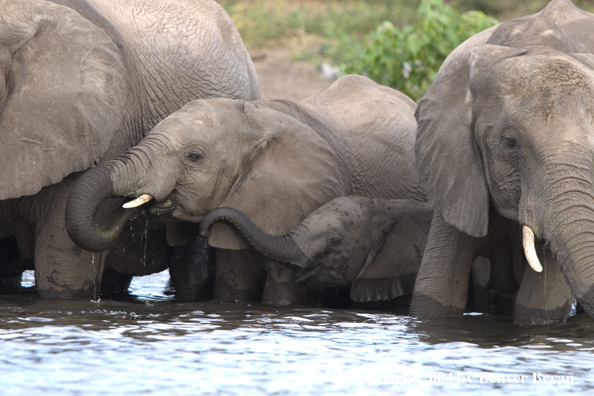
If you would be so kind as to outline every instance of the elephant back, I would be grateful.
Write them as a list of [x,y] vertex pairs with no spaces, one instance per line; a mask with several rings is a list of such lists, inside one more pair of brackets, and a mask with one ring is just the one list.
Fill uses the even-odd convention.
[[350,171],[353,195],[376,197],[388,199],[409,199],[425,201],[426,197],[419,181],[419,175],[415,165],[414,149],[417,125],[414,114],[417,104],[399,91],[377,84],[365,76],[347,75],[338,80],[322,93],[303,100],[301,104],[328,122],[328,140],[335,141],[342,152]]
[[166,116],[180,109],[183,105],[191,100],[218,97],[249,100],[258,99],[260,95],[258,79],[251,59],[231,18],[214,0],[171,0],[157,1],[129,0],[124,2],[113,0],[89,0],[92,5],[112,23],[130,44],[139,62],[139,67],[143,76],[149,111],[146,124],[147,132]]

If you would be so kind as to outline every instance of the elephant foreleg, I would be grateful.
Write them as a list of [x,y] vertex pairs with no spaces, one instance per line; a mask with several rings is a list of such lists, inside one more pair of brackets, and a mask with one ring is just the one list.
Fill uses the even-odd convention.
[[42,298],[63,298],[67,299],[74,298],[97,299],[104,267],[105,256],[104,252],[93,253],[80,248],[71,241],[66,232],[64,227],[57,227],[50,222],[38,230],[38,235],[35,252],[35,276],[37,289]]
[[214,279],[216,271],[216,249],[209,246],[205,237],[197,236],[194,241],[186,245],[173,247],[169,267],[171,283],[175,290],[175,294],[177,302],[183,302],[206,301],[213,298],[214,288]]
[[261,302],[262,292],[266,276],[263,257],[251,249],[238,250],[216,249],[216,272],[214,298],[223,301],[228,301],[235,302],[239,301],[250,302]]
[[571,309],[574,297],[564,276],[549,249],[543,250],[542,246],[536,249],[543,267],[543,272],[538,273],[525,264],[525,271],[516,300],[514,315],[514,323],[519,324],[525,324],[529,325],[540,324],[565,323]]
[[36,284],[39,294],[44,298],[74,298],[97,299],[104,267],[105,257],[105,252],[94,253],[84,250],[75,245],[67,234],[65,223],[65,207],[69,189],[64,187],[65,183],[71,183],[66,179],[61,183],[44,190],[40,200],[35,203],[47,202],[40,211],[35,230],[35,251],[34,255]]
[[461,316],[465,311],[467,300],[471,267],[481,247],[481,239],[470,236],[460,231],[446,222],[437,210],[433,218],[427,244],[423,258],[417,277],[411,307],[411,315],[419,317],[444,317]]
[[295,282],[295,272],[280,264],[266,260],[266,271],[267,275],[266,282],[262,298],[262,303],[267,305],[278,306],[303,305],[316,307],[321,305],[323,297],[309,288],[306,284]]

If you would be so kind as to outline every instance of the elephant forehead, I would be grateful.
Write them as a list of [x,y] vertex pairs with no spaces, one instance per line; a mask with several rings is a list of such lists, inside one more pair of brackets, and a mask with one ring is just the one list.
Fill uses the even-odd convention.
[[189,104],[180,110],[172,114],[159,123],[150,134],[162,134],[171,140],[180,143],[190,141],[197,143],[201,142],[206,143],[212,140],[219,140],[228,138],[235,132],[240,130],[240,125],[237,116],[225,106],[214,106],[206,101],[200,100],[195,103]]
[[532,94],[536,92],[542,92],[542,87],[546,86],[550,91],[558,91],[564,94],[583,91],[591,96],[593,90],[592,81],[592,72],[574,59],[562,54],[557,55],[543,54],[543,55],[519,57],[508,61],[494,76],[502,84],[498,84],[506,94]]
[[549,123],[553,120],[564,117],[569,110],[575,115],[591,113],[594,109],[594,98],[593,75],[589,69],[566,56],[543,56],[525,57],[506,62],[505,66],[491,75],[491,83],[487,85],[492,88],[485,97],[490,101],[499,102],[507,111],[508,115],[516,114],[519,118],[527,121],[531,118],[543,120]]

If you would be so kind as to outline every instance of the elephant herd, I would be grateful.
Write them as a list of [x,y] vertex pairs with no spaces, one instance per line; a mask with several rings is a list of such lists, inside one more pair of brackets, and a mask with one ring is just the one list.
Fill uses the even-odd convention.
[[568,0],[552,0],[540,13],[504,22],[470,38],[449,55],[419,106],[405,95],[361,76],[345,75],[321,93],[300,101],[261,99],[254,66],[231,19],[214,0],[117,1],[113,0],[0,0],[0,163],[0,290],[7,291],[19,284],[22,271],[34,268],[37,292],[44,298],[94,298],[125,293],[132,278],[169,269],[178,301],[216,300],[259,302],[267,305],[402,307],[417,317],[460,316],[468,309],[513,315],[516,324],[564,323],[575,304],[594,317],[594,15],[578,9]]

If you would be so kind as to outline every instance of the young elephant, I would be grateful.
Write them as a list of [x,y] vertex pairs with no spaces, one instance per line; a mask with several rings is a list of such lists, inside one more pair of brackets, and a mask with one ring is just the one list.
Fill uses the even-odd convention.
[[219,222],[229,223],[241,236],[248,245],[272,261],[289,264],[298,269],[296,282],[305,283],[308,287],[321,292],[326,296],[339,293],[350,288],[350,297],[355,302],[371,302],[384,301],[412,294],[416,275],[421,262],[433,214],[432,208],[427,204],[409,200],[387,200],[359,197],[339,197],[322,206],[310,214],[288,234],[281,236],[272,236],[262,231],[249,218],[238,211],[230,208],[218,208],[206,215],[201,223],[200,232],[207,237],[213,224]]
[[[218,207],[231,207],[245,214],[266,232],[279,235],[290,231],[315,209],[337,197],[354,195],[391,199],[426,200],[414,162],[414,143],[417,125],[414,117],[415,103],[400,92],[380,85],[363,76],[343,76],[323,92],[299,102],[280,100],[241,101],[222,98],[192,101],[157,125],[142,142],[125,154],[86,173],[73,190],[68,200],[66,219],[69,234],[79,246],[92,250],[103,250],[111,244],[135,209],[120,209],[108,214],[110,219],[117,219],[104,228],[97,225],[98,207],[113,197],[138,197],[133,206],[142,205],[147,199],[152,201],[143,207],[146,213],[170,221],[167,238],[170,242],[185,234],[176,230],[174,221],[200,222],[207,213]],[[232,229],[221,223],[214,226],[208,242],[216,248],[217,264],[214,298],[227,301],[261,301],[271,305],[310,304],[308,293],[296,286],[291,272],[263,259],[258,253],[249,249]]]

